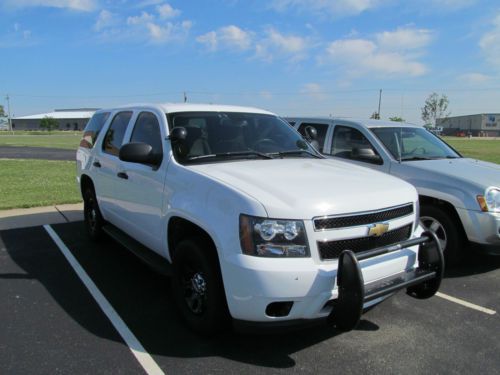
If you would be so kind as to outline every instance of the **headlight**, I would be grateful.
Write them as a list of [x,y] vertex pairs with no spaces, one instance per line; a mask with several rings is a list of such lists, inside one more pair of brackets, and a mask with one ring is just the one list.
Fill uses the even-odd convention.
[[500,213],[500,188],[490,187],[486,189],[484,196],[478,195],[477,199],[482,211],[488,212]]
[[284,220],[254,217],[241,214],[240,217],[240,241],[242,250],[244,254],[249,255],[267,257],[309,257],[310,255],[303,221],[291,220]]

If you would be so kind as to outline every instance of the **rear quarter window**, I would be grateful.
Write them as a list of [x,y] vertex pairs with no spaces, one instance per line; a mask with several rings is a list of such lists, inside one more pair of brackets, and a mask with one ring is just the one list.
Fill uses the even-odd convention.
[[103,126],[106,122],[109,117],[110,112],[101,112],[93,115],[87,124],[84,130],[83,136],[80,142],[80,147],[89,148],[93,148],[96,140]]

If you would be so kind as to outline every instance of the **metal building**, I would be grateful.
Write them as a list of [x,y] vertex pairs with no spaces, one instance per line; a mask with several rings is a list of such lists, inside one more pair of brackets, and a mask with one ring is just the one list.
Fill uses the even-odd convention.
[[46,117],[51,117],[58,121],[59,125],[59,130],[83,130],[88,121],[97,109],[95,108],[81,108],[77,109],[56,109],[52,112],[32,115],[12,118],[12,126],[13,130],[40,130],[40,121]]
[[442,127],[443,129],[442,133],[445,135],[452,135],[465,136],[469,135],[476,136],[481,136],[496,137],[500,136],[500,113],[495,113],[493,114],[479,114],[459,116],[437,119],[436,122],[436,127]]

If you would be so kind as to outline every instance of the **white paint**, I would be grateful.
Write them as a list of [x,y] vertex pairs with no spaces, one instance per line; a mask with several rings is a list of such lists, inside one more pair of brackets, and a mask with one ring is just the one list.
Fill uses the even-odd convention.
[[436,295],[437,296],[450,301],[461,305],[469,308],[491,315],[495,315],[496,311],[476,305],[472,303],[444,294],[440,292],[437,292]]
[[150,355],[143,347],[121,318],[82,267],[64,243],[51,227],[50,225],[44,225],[44,228],[59,248],[80,279],[86,287],[102,310],[126,343],[132,353],[136,358],[147,374],[165,374],[162,370]]

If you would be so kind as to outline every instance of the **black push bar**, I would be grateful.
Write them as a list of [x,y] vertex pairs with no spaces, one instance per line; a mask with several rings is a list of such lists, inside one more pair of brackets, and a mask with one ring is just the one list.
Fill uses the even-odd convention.
[[[350,250],[343,250],[339,257],[337,275],[338,297],[334,302],[329,318],[339,330],[346,331],[354,329],[358,323],[363,312],[363,305],[368,302],[406,288],[409,295],[416,298],[423,299],[432,297],[438,290],[444,274],[444,257],[439,241],[434,233],[426,230],[421,237],[407,240],[391,245],[370,250],[356,254]],[[376,256],[386,254],[416,245],[419,245],[418,259],[419,263],[418,268],[408,271],[365,285],[359,261]]]

